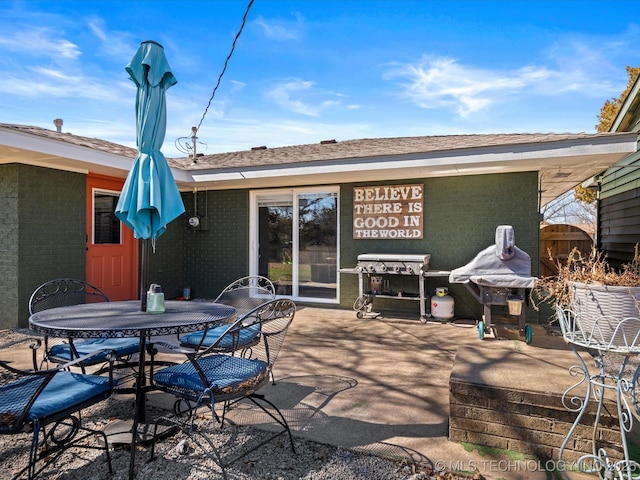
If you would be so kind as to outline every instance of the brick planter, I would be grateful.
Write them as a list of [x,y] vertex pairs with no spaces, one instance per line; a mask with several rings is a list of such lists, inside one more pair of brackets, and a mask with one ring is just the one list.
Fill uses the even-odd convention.
[[[469,384],[452,379],[450,383],[450,409],[449,440],[459,442],[466,442],[534,455],[543,459],[558,459],[560,447],[576,417],[575,413],[567,411],[562,405],[560,395],[503,388],[486,385]],[[594,419],[595,405],[593,401],[565,450],[564,461],[574,462],[579,456],[592,452],[592,426]],[[604,414],[601,418],[598,434],[599,446],[606,448],[609,453],[621,452],[620,437],[617,419],[606,412],[615,412],[615,404],[608,400]]]
[[[578,414],[567,410],[562,403],[562,394],[579,379],[569,375],[569,367],[578,363],[574,353],[569,350],[560,337],[545,339],[544,351],[536,346],[536,338],[540,339],[536,333],[532,346],[519,341],[490,339],[478,342],[478,346],[467,346],[459,348],[449,381],[450,403],[449,441],[466,442],[533,455],[543,459],[558,460],[560,447]],[[616,409],[611,390],[606,395],[597,438],[598,447],[605,448],[610,456],[622,458],[622,448]],[[597,404],[592,400],[579,425],[565,449],[564,460],[571,463],[583,455],[592,453],[593,422]],[[628,441],[638,443],[637,427],[627,437]],[[593,360],[585,353],[588,367],[593,367]],[[575,389],[572,393],[583,395],[584,390]],[[537,352],[528,352],[537,347]]]

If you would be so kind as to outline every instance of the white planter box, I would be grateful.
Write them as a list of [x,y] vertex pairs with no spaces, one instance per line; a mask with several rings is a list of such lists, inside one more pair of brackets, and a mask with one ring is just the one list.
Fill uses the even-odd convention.
[[627,347],[640,346],[640,287],[608,286],[578,283],[573,282],[571,286],[571,309],[576,315],[577,327],[590,343],[613,347]]

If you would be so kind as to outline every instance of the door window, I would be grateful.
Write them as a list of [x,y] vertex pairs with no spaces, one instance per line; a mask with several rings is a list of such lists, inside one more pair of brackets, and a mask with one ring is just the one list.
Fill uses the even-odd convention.
[[118,194],[114,193],[94,190],[93,209],[93,244],[121,244],[121,223],[115,215],[115,210],[118,200]]

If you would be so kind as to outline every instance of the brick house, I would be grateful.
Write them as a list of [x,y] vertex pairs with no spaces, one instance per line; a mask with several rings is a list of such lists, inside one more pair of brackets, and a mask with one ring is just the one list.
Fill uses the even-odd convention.
[[[189,286],[194,297],[212,298],[231,280],[247,274],[266,274],[277,284],[279,293],[302,303],[350,309],[358,293],[357,276],[339,272],[341,268],[353,267],[359,253],[429,253],[432,269],[449,270],[467,263],[478,251],[493,243],[496,225],[514,225],[517,245],[531,256],[533,275],[538,273],[539,208],[584,180],[636,152],[637,133],[594,134],[494,134],[365,139],[275,148],[256,147],[251,150],[169,160],[187,212],[170,224],[150,259],[149,281],[161,284],[168,298],[180,296],[184,286]],[[66,276],[84,278],[104,289],[113,300],[137,298],[138,247],[129,230],[113,219],[113,206],[137,151],[108,142],[35,127],[0,124],[0,290],[2,294],[0,329],[28,325],[28,297],[37,286],[48,279]],[[415,312],[415,302],[386,301],[394,308]],[[407,279],[398,279],[397,291],[416,289]],[[461,314],[476,307],[472,301],[458,302]],[[466,295],[464,290],[451,285],[453,295]]]

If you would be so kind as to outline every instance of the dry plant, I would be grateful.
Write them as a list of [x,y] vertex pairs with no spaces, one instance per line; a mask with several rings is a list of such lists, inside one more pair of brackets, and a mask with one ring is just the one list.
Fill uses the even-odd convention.
[[631,262],[624,265],[620,271],[612,269],[606,261],[606,256],[594,247],[586,258],[576,247],[571,251],[565,264],[553,259],[549,250],[549,259],[555,263],[558,270],[558,275],[538,279],[530,294],[531,303],[537,311],[541,303],[548,303],[569,309],[571,301],[570,290],[571,283],[580,283],[605,286],[617,286],[640,287],[640,259],[638,243],[634,249],[634,257]]

